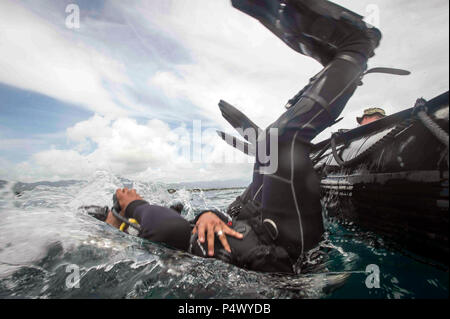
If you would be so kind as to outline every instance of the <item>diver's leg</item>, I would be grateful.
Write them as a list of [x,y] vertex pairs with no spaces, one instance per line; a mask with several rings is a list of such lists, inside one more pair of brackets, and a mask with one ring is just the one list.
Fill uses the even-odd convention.
[[[309,141],[334,121],[341,112],[346,103],[354,91],[366,66],[367,60],[374,55],[374,51],[381,39],[381,33],[378,29],[368,26],[355,14],[326,0],[294,0],[290,1],[268,0],[232,0],[233,6],[262,21],[278,20],[285,38],[289,38],[289,43],[296,43],[302,53],[312,57],[322,63],[325,67],[319,74],[312,78],[310,83],[288,102],[289,111],[280,118],[273,126],[285,130],[290,128],[303,130],[300,138]],[[263,178],[259,172],[260,164],[258,160],[254,168],[253,181],[251,187],[251,198],[261,201]],[[312,120],[299,123],[299,117]],[[319,114],[316,113],[317,107],[312,106],[320,103]],[[301,105],[293,107],[301,100]]]
[[[254,196],[262,207],[262,219],[269,219],[276,224],[278,231],[278,236],[274,243],[285,248],[292,260],[296,260],[307,251],[315,247],[319,242],[324,230],[321,209],[319,180],[309,157],[310,146],[309,142],[324,129],[331,125],[341,112],[356,88],[364,68],[358,63],[337,57],[315,79],[304,91],[303,95],[295,105],[281,116],[270,128],[276,128],[278,132],[278,170],[273,174],[266,174],[261,170],[265,166],[258,160],[255,166],[255,180],[263,180]],[[274,149],[267,134],[271,131],[267,130],[266,147]]]
[[[322,131],[333,124],[356,89],[365,70],[368,58],[373,55],[373,51],[378,43],[357,28],[353,34],[348,33],[348,25],[342,27],[338,21],[327,20],[327,24],[321,32],[330,38],[329,42],[339,43],[336,56],[330,62],[301,92],[296,100],[294,105],[269,127],[278,129],[278,170],[273,174],[265,174],[261,171],[262,161],[258,158],[255,166],[254,181],[260,182],[253,185],[260,185],[253,188],[254,199],[262,205],[262,219],[269,219],[277,225],[278,233],[275,243],[285,248],[293,261],[318,244],[324,231],[321,210],[319,181],[309,157],[309,142]],[[268,135],[270,130],[266,130],[266,143],[270,145]],[[308,31],[320,30],[320,24]]]

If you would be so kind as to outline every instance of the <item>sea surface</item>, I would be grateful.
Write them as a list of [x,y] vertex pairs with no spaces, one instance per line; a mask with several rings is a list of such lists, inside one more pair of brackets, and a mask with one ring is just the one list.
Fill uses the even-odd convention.
[[[205,259],[189,255],[121,232],[91,217],[80,207],[87,205],[111,206],[113,192],[120,187],[133,187],[150,203],[168,206],[178,202],[184,203],[183,217],[193,219],[201,210],[214,208],[224,210],[244,189],[179,189],[173,193],[168,192],[169,185],[133,182],[99,171],[89,181],[71,181],[55,183],[19,184],[11,182],[0,183],[0,298],[312,298],[316,299],[357,298],[379,299],[384,298],[402,299],[419,298],[448,298],[449,275],[448,268],[393,247],[390,243],[349,223],[342,223],[326,218],[326,236],[318,249],[313,252],[303,266],[300,274],[291,276],[264,274],[241,269],[214,259]],[[379,285],[377,289],[373,270],[365,272],[368,265],[375,265],[379,272]]]

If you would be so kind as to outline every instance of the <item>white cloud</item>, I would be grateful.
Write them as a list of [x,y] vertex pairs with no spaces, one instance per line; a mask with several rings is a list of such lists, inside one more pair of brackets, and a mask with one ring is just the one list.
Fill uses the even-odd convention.
[[74,126],[67,129],[67,137],[71,140],[77,142],[83,142],[89,139],[93,140],[95,142],[102,138],[110,138],[112,134],[110,126],[111,120],[101,116],[96,115],[88,121],[83,121],[78,123]]
[[[252,165],[247,156],[230,150],[229,146],[222,143],[216,135],[212,133],[203,132],[201,143],[203,148],[194,149],[193,132],[185,127],[171,129],[166,123],[159,120],[151,120],[144,124],[139,124],[134,120],[127,118],[122,118],[111,120],[96,114],[91,119],[78,123],[67,130],[67,138],[78,144],[74,149],[66,150],[53,149],[36,153],[32,156],[31,160],[15,165],[4,160],[4,170],[0,174],[14,180],[31,181],[38,179],[54,180],[67,179],[88,179],[98,170],[108,171],[113,174],[138,180],[170,182],[224,180],[246,177],[250,177]],[[203,151],[203,159],[197,163],[192,153],[195,149]],[[95,144],[95,150],[87,154],[83,153],[85,143]]]
[[36,92],[67,102],[75,104],[102,114],[110,114],[121,115],[126,114],[113,100],[111,94],[103,87],[103,81],[124,85],[131,84],[125,73],[125,67],[113,59],[101,54],[80,41],[74,39],[68,30],[59,29],[21,6],[19,2],[8,0],[0,1],[0,82],[15,87]]

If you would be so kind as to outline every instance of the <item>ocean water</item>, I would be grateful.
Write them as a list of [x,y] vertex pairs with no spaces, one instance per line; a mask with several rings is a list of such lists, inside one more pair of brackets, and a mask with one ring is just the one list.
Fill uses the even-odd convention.
[[[181,189],[171,195],[167,190],[169,186],[162,184],[140,183],[125,180],[100,171],[89,180],[81,182],[64,182],[52,185],[17,185],[9,181],[0,186],[0,298],[312,298],[316,299],[351,298],[392,298],[399,299],[422,298],[448,298],[449,275],[447,266],[438,265],[404,251],[394,250],[390,244],[372,233],[359,229],[356,225],[339,223],[326,217],[326,236],[318,249],[311,253],[300,274],[291,276],[264,274],[240,269],[217,260],[196,257],[123,233],[91,217],[78,208],[85,205],[111,206],[112,192],[121,187],[134,187],[145,199],[154,204],[165,205],[182,202],[185,207],[183,214],[188,220],[204,209],[225,209],[244,189],[227,189],[195,191]],[[379,287],[369,288],[367,284],[369,274],[365,272],[368,265],[376,265],[379,270]]]

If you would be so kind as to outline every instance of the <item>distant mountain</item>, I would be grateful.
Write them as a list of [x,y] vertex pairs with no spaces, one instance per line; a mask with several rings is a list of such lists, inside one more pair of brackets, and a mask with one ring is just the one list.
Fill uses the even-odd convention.
[[176,189],[184,188],[191,189],[210,189],[215,188],[219,189],[224,188],[242,188],[247,187],[251,182],[246,180],[242,180],[234,179],[236,180],[214,181],[192,182],[176,183],[170,184],[167,186]]
[[15,194],[19,194],[25,191],[31,190],[38,186],[42,186],[61,187],[68,186],[80,183],[80,181],[76,180],[69,180],[65,181],[61,181],[53,182],[44,181],[32,183],[27,183],[19,182],[14,185],[13,190]]
[[[234,179],[236,180],[214,181],[191,182],[175,183],[171,183],[167,184],[167,189],[179,189],[183,188],[190,189],[212,189],[235,188],[243,188],[247,187],[251,182],[246,180]],[[82,182],[78,180],[66,180],[64,181],[60,181],[54,182],[44,181],[29,183],[18,182],[14,185],[13,190],[15,194],[19,194],[25,191],[28,191],[40,186],[63,187],[73,185]],[[133,188],[133,181],[123,178],[118,179],[123,183],[124,187]],[[4,187],[9,181],[0,180],[0,188]]]
[[4,187],[8,182],[3,180],[0,180],[0,188]]

